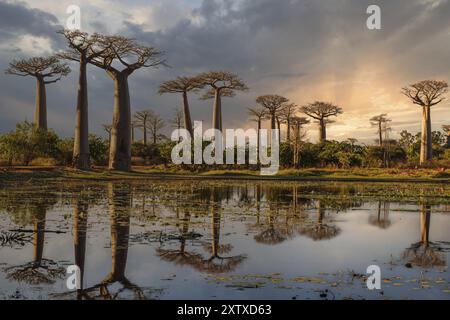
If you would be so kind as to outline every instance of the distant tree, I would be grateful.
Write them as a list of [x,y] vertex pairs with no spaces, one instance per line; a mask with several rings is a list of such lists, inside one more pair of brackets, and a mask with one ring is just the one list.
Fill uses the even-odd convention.
[[6,74],[16,75],[24,77],[27,76],[31,76],[36,78],[36,105],[34,121],[35,126],[40,129],[47,130],[47,117],[46,94],[46,85],[57,82],[64,76],[66,76],[70,73],[70,69],[67,64],[61,62],[57,56],[51,56],[49,57],[35,57],[28,59],[13,60],[9,65],[9,67],[6,71]]
[[242,80],[236,74],[224,71],[208,71],[210,72],[205,72],[198,75],[197,80],[204,86],[209,86],[210,88],[201,99],[214,99],[213,115],[212,128],[215,129],[222,130],[222,114],[221,97],[225,96],[230,97],[234,96],[236,91],[246,91],[249,89]]
[[[128,81],[129,76],[137,70],[141,68],[157,67],[165,64],[164,53],[155,48],[144,46],[137,43],[132,39],[120,36],[107,36],[99,35],[95,52],[100,54],[90,61],[90,63],[104,70],[113,79],[115,87],[114,94],[114,106],[110,146],[109,169],[114,170],[122,170],[127,171],[131,170],[131,114]],[[122,69],[116,66],[120,65]]]
[[172,122],[173,127],[179,130],[180,129],[182,128],[183,117],[183,111],[177,108],[177,109],[174,110],[174,114],[171,122]]
[[112,142],[111,141],[111,136],[112,126],[107,124],[103,124],[102,126],[104,130],[108,135],[108,143]]
[[447,137],[446,142],[446,147],[449,148],[450,148],[450,125],[443,125],[442,128]]
[[260,147],[260,135],[259,133],[261,129],[261,125],[263,120],[267,115],[266,110],[262,108],[254,107],[256,108],[248,108],[248,114],[252,117],[251,120],[257,123],[257,147],[258,151]]
[[326,102],[316,101],[316,102],[309,104],[305,106],[301,107],[301,111],[312,118],[316,120],[319,125],[319,141],[322,143],[326,141],[326,125],[333,122],[328,117],[336,116],[343,113],[342,108],[338,106],[331,103]]
[[422,107],[422,126],[421,137],[420,160],[420,164],[423,164],[432,158],[432,144],[431,121],[431,107],[437,105],[445,99],[444,95],[448,92],[448,83],[445,81],[425,80],[410,85],[402,89],[402,93],[407,97],[411,99],[413,103],[421,107]]
[[144,145],[147,145],[147,131],[149,128],[150,124],[150,120],[154,115],[152,111],[148,110],[143,110],[145,111],[139,111],[134,114],[135,124],[136,122],[136,128],[138,128],[142,130],[143,134],[143,141]]
[[387,114],[379,114],[381,115],[373,116],[370,120],[370,122],[372,126],[376,126],[377,127],[377,131],[379,138],[378,140],[380,148],[381,147],[383,147],[383,135],[384,129],[383,131],[384,125],[384,124],[391,121],[391,119],[387,118]]
[[159,90],[159,94],[170,93],[181,93],[183,98],[183,105],[184,125],[185,129],[189,131],[193,138],[193,129],[188,99],[188,92],[193,91],[197,91],[202,85],[199,81],[198,77],[186,77],[182,76],[184,77],[179,77],[174,80],[164,82],[160,85]]
[[154,113],[153,112],[149,120],[149,128],[152,138],[153,144],[156,144],[158,140],[159,134],[161,129],[164,127],[165,123],[163,119],[161,117]]
[[90,168],[89,134],[88,123],[88,99],[87,76],[87,64],[102,53],[109,49],[109,47],[105,47],[100,50],[96,50],[95,46],[99,43],[99,34],[90,35],[84,32],[77,30],[62,30],[57,32],[62,34],[68,42],[69,50],[58,54],[61,59],[79,62],[79,76],[76,109],[76,117],[72,165],[76,168],[86,170]]
[[354,138],[348,138],[347,140],[350,144],[352,147],[358,142],[358,139]]
[[290,126],[291,124],[293,131],[294,129],[294,137],[293,144],[294,148],[293,153],[293,164],[295,167],[299,167],[300,163],[300,146],[303,139],[305,135],[301,130],[303,126],[310,123],[310,122],[311,121],[304,117],[291,117]]
[[294,117],[297,111],[297,105],[294,103],[289,103],[284,107],[280,113],[280,117],[282,121],[286,124],[287,129],[286,134],[286,141],[290,143],[291,133],[290,135],[291,129],[291,118]]
[[260,96],[256,99],[256,103],[257,103],[266,109],[268,116],[270,116],[271,122],[271,129],[273,130],[277,128],[276,124],[277,118],[280,112],[284,109],[286,105],[289,100],[286,98],[278,95],[274,95],[270,94],[272,95],[264,95]]

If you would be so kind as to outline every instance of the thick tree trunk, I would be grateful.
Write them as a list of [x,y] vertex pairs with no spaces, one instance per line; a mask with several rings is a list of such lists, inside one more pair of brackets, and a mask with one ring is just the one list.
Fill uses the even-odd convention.
[[427,106],[427,159],[430,160],[432,159],[432,136],[431,117],[431,107],[429,106]]
[[431,129],[430,107],[426,106],[423,106],[422,126],[421,139],[420,159],[420,163],[421,165],[431,159],[432,155],[431,131]]
[[45,80],[41,77],[37,77],[36,90],[36,101],[35,118],[34,123],[35,121],[35,127],[45,130],[47,130],[47,119],[46,96]]
[[115,86],[113,120],[111,132],[110,154],[109,159],[109,169],[114,170],[131,171],[131,132],[130,127],[131,121],[130,102],[127,76],[122,74],[117,74],[114,79]]
[[131,143],[133,144],[135,141],[135,133],[134,129],[135,131],[134,125],[135,124],[131,123]]
[[74,144],[72,164],[74,168],[85,170],[90,169],[90,156],[88,134],[89,136],[88,123],[88,101],[87,84],[86,67],[87,65],[83,57],[80,60],[80,69],[78,89],[76,112],[76,120],[75,129]]
[[42,261],[44,248],[45,238],[46,215],[46,211],[45,207],[37,207],[36,210],[37,213],[35,218],[36,220],[34,223],[34,263],[36,267],[40,266]]
[[320,119],[319,122],[319,142],[322,143],[326,141],[326,125],[324,119]]
[[213,119],[212,128],[215,129],[222,130],[222,126],[221,109],[221,99],[220,90],[217,90],[216,88],[215,93],[213,111]]
[[193,139],[194,135],[191,118],[190,114],[189,105],[187,94],[187,93],[185,90],[183,93],[183,105],[184,123],[184,127],[190,134]]

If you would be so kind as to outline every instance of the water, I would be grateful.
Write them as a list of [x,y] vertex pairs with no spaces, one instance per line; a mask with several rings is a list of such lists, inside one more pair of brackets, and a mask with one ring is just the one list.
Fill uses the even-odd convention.
[[[31,182],[4,183],[0,190],[0,299],[255,299],[449,299],[450,291],[448,267],[450,244],[450,186],[442,184],[399,184],[227,181],[175,180],[150,180],[143,182],[113,182],[95,183],[64,181],[43,184]],[[74,264],[80,266],[82,277],[82,290],[68,290],[66,284],[66,267]],[[381,269],[381,290],[368,290],[366,284],[366,270],[369,265],[378,265]]]

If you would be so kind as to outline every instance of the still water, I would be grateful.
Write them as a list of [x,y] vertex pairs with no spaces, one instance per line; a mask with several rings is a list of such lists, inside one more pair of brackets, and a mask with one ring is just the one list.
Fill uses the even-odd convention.
[[[95,183],[64,181],[44,184],[35,182],[3,183],[0,187],[0,299],[352,299],[450,299],[449,273],[450,229],[450,186],[446,184],[394,184],[243,181],[149,180],[144,182],[109,182]],[[381,289],[369,291],[366,285],[366,270],[369,265],[378,265],[381,269]],[[74,263],[81,269],[81,290],[67,290],[66,268]]]

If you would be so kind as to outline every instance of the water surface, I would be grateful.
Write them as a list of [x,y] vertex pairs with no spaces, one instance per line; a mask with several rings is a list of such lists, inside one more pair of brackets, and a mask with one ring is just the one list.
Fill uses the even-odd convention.
[[[448,267],[450,243],[450,186],[443,184],[397,184],[230,181],[151,180],[143,182],[113,182],[95,183],[64,181],[44,184],[35,182],[3,183],[0,189],[0,299],[297,299],[449,299],[450,291]],[[366,267],[377,264],[382,270],[382,289],[369,291],[366,286]],[[74,291],[66,288],[66,267],[73,264],[80,266],[82,277],[82,289]]]

